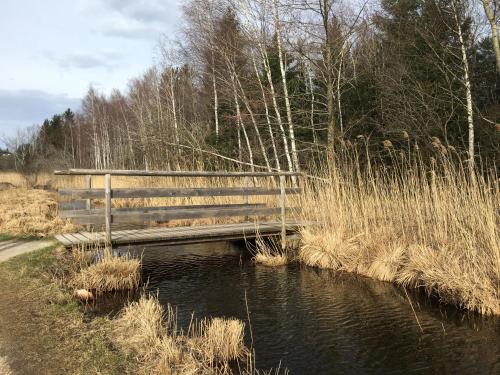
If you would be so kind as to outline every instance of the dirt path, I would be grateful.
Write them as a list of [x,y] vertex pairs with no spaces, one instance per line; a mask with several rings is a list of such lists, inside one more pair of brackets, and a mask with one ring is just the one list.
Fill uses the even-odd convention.
[[0,241],[0,263],[9,259],[15,256],[34,251],[39,250],[51,246],[55,242],[50,240],[34,241],[25,241],[13,239],[12,240],[4,241]]
[[[23,241],[12,239],[14,240],[2,241],[0,243],[0,263],[5,261],[13,257],[18,255],[48,247],[54,243],[53,241]],[[0,356],[0,375],[11,375],[13,374],[10,368],[6,359]]]

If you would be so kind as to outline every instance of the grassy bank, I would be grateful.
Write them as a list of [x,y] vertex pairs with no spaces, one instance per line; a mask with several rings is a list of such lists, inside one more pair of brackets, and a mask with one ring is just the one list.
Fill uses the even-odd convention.
[[63,287],[53,279],[53,270],[59,266],[55,248],[48,248],[40,251],[20,256],[0,265],[0,322],[0,354],[14,373],[27,374],[113,374],[134,373],[136,368],[134,362],[116,348],[111,338],[113,327],[112,321],[107,317],[95,317],[89,321],[74,298],[71,290]]
[[344,160],[325,175],[328,181],[311,184],[304,195],[302,204],[304,219],[318,221],[318,225],[302,230],[302,247],[299,253],[299,261],[310,266],[352,272],[414,288],[422,288],[439,297],[441,301],[484,314],[500,314],[499,290],[500,270],[500,245],[498,208],[500,204],[500,196],[497,176],[469,176],[465,167],[443,160],[439,167],[429,170],[417,162],[396,164],[396,170],[391,171],[372,168],[362,170],[354,159]]

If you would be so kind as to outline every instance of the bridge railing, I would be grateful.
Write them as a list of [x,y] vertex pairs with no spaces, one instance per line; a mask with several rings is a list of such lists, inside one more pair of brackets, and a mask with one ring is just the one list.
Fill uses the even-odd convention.
[[[194,219],[216,217],[239,217],[280,216],[282,246],[285,247],[286,225],[286,213],[292,208],[286,207],[286,194],[297,194],[301,192],[300,188],[286,186],[286,177],[298,177],[301,173],[283,172],[244,172],[166,171],[110,170],[71,169],[63,171],[55,171],[54,175],[79,176],[85,176],[85,186],[81,188],[59,189],[58,194],[70,201],[60,205],[60,216],[70,219],[74,223],[85,225],[105,225],[106,241],[112,244],[112,224],[134,224],[155,221],[164,221],[186,219]],[[243,178],[242,186],[236,187],[185,187],[145,188],[112,188],[112,176],[147,177],[204,177]],[[204,197],[233,197],[241,195],[243,203],[238,204],[187,205],[122,208],[113,208],[112,200],[128,198],[181,198]],[[249,186],[249,180],[265,177],[279,177],[279,187],[255,187]],[[271,207],[264,203],[249,203],[249,196],[270,196],[280,195],[279,206]],[[93,176],[104,176],[104,188],[92,188],[92,180]],[[92,199],[104,199],[104,208],[92,208]]]

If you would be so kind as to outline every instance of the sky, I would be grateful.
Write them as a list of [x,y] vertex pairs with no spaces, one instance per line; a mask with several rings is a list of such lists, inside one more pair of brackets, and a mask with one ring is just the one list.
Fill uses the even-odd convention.
[[172,39],[178,30],[180,23],[180,0],[0,0],[0,147],[4,138],[15,136],[17,128],[26,128],[67,109],[78,110],[81,100],[91,85],[99,91],[108,94],[114,88],[126,90],[128,81],[142,73],[157,60],[158,41],[163,37]]

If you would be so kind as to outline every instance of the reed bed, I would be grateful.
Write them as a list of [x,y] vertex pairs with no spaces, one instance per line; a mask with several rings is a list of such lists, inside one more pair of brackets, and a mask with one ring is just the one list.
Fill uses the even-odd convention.
[[317,221],[317,225],[302,229],[302,244],[298,257],[301,262],[310,266],[352,272],[413,288],[423,288],[430,294],[438,296],[441,301],[484,314],[500,315],[499,289],[500,277],[500,246],[498,209],[500,201],[498,178],[493,172],[487,176],[476,173],[472,175],[464,166],[443,160],[429,169],[417,161],[396,164],[393,170],[369,168],[361,169],[355,158],[337,164],[325,175],[327,181],[309,183],[301,203],[304,219]]
[[192,323],[186,333],[178,329],[175,311],[168,304],[166,312],[155,297],[142,296],[139,301],[130,303],[124,310],[120,317],[116,322],[115,340],[119,347],[125,352],[136,357],[144,374],[232,374],[230,362],[244,358],[250,353],[243,343],[244,329],[244,323],[236,319],[214,318]]
[[0,217],[0,233],[21,236],[28,236],[43,237],[65,232],[73,231],[76,227],[68,221],[57,216],[57,203],[55,193],[42,190],[22,188],[9,188],[0,191],[0,211],[2,214]]
[[87,267],[83,267],[79,272],[75,273],[70,282],[73,287],[93,291],[99,294],[112,291],[127,290],[136,290],[139,286],[140,280],[141,260],[129,257],[131,256],[112,256],[110,249],[105,249],[102,256],[94,263]]

